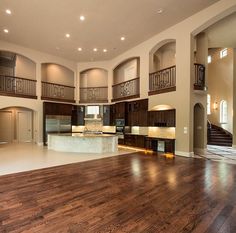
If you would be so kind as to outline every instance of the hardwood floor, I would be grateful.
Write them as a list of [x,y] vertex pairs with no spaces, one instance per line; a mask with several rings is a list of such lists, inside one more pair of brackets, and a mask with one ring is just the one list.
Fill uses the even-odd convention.
[[177,233],[181,232],[208,233],[221,233],[236,232],[236,165],[215,162],[199,159],[190,159],[177,157],[173,159],[166,159],[160,156],[146,155],[139,153],[135,153],[74,164],[3,176],[0,176],[0,232],[41,232],[60,233],[68,232],[72,233],[105,232],[134,232]]

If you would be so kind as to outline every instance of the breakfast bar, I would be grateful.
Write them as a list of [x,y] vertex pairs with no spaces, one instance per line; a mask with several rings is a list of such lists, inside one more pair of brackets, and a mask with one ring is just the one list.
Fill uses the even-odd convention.
[[48,149],[51,149],[57,151],[68,152],[89,153],[110,153],[117,152],[118,138],[116,135],[108,134],[94,134],[72,133],[65,133],[63,134],[49,134],[48,137]]

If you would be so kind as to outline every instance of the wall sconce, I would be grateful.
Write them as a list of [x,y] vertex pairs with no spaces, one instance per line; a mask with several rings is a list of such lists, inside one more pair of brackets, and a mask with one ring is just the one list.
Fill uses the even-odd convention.
[[215,102],[213,104],[213,109],[216,110],[218,109],[218,104],[219,103]]

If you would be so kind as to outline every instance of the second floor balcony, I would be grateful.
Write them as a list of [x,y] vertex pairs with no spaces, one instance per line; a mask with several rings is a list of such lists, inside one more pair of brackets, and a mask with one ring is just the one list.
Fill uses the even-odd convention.
[[80,90],[80,103],[107,103],[108,101],[108,87],[104,87],[106,86],[102,87],[81,87]]
[[42,81],[42,94],[41,99],[44,100],[48,100],[65,102],[69,102],[73,103],[75,102],[75,98],[74,91],[75,87],[58,84],[47,82]]
[[112,101],[117,101],[134,98],[139,98],[140,96],[140,78],[136,78],[120,83],[116,84],[112,86],[112,93],[113,97]]
[[36,92],[36,80],[27,79],[19,77],[4,75],[0,75],[0,95],[17,97],[28,98],[37,99]]
[[176,91],[176,66],[173,66],[166,68],[149,74],[149,95],[153,95],[167,92]]

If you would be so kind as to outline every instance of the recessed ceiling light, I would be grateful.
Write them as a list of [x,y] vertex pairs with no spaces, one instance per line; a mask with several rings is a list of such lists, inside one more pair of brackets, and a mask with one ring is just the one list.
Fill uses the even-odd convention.
[[78,51],[82,51],[82,47],[81,49],[79,46]]
[[84,21],[85,20],[85,16],[81,15],[80,18],[81,21]]
[[96,48],[94,48],[93,51],[96,52],[99,50]]
[[6,9],[5,13],[6,11],[6,15],[7,14],[11,15],[12,13],[10,9]]
[[158,15],[159,14],[163,13],[163,9],[161,8],[157,10]]
[[103,49],[103,52],[106,53],[107,51],[107,49]]
[[2,30],[5,32],[3,33],[9,33],[9,30],[7,29]]
[[68,38],[70,37],[70,34],[69,35],[68,33],[64,35]]
[[125,39],[125,37],[123,36],[120,38],[123,42]]

